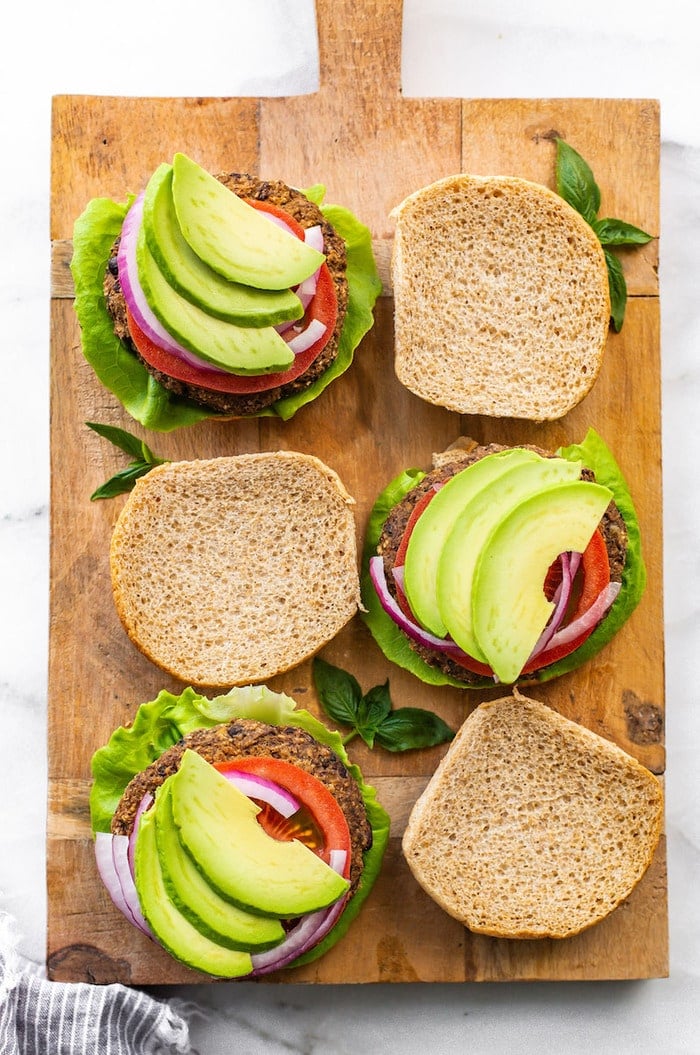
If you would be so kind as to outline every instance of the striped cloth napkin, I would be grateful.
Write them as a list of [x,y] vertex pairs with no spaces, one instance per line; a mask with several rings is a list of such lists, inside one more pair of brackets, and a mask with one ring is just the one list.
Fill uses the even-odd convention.
[[103,986],[48,981],[40,968],[22,958],[17,951],[13,920],[6,913],[0,913],[0,1055],[188,1055],[192,1050],[187,1022],[172,1005],[157,1000],[141,991],[115,984]]

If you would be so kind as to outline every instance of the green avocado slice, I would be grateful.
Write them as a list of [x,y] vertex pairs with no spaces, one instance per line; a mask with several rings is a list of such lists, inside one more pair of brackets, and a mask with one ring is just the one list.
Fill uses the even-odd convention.
[[517,679],[551,614],[553,606],[545,597],[542,586],[549,567],[558,555],[566,551],[583,552],[611,500],[612,493],[607,487],[585,481],[577,480],[548,488],[522,501],[498,524],[481,551],[475,572],[472,599],[473,630],[488,663],[502,683],[511,684]]
[[296,840],[287,842],[273,839],[255,819],[259,808],[198,754],[189,749],[184,752],[177,772],[170,777],[172,814],[181,842],[207,880],[222,896],[242,908],[261,915],[289,919],[330,906],[347,891],[349,883],[304,844]]
[[423,626],[436,636],[444,638],[449,630],[440,611],[437,588],[438,570],[441,554],[455,523],[464,509],[484,489],[493,497],[491,486],[515,465],[537,461],[540,457],[534,452],[521,447],[486,456],[458,472],[439,489],[417,521],[412,531],[406,552],[404,570],[404,586],[412,611]]
[[264,290],[228,280],[210,267],[194,252],[183,236],[178,223],[172,196],[173,169],[171,165],[161,164],[155,171],[147,184],[144,196],[143,223],[147,246],[167,282],[183,297],[210,315],[240,325],[260,327],[273,326],[303,317],[303,307],[297,295],[290,290]]
[[213,941],[232,949],[256,951],[271,948],[283,941],[286,933],[279,920],[248,913],[222,898],[207,882],[180,843],[173,819],[169,781],[167,781],[157,791],[154,809],[158,855],[166,891],[174,904],[197,930]]
[[169,898],[162,875],[158,853],[154,810],[143,812],[139,822],[135,851],[135,883],[144,917],[158,940],[171,955],[187,966],[214,977],[231,978],[245,976],[253,971],[250,953],[229,949],[210,940],[186,919]]
[[262,289],[286,289],[297,285],[314,273],[325,260],[324,254],[308,245],[289,232],[273,224],[214,177],[182,153],[176,153],[173,162],[173,200],[179,225],[184,237],[198,256],[226,278]]
[[243,327],[211,316],[178,294],[166,280],[149,250],[142,225],[139,232],[136,251],[138,276],[149,306],[165,328],[181,345],[204,361],[233,373],[256,374],[281,371],[289,367],[294,360],[294,352],[273,327]]
[[[471,495],[454,523],[441,552],[438,556],[436,587],[439,610],[451,636],[465,652],[482,662],[487,662],[473,630],[472,601],[473,584],[480,554],[492,531],[518,504],[530,496],[562,483],[575,481],[580,477],[581,464],[561,458],[544,457],[534,454],[530,460],[511,460],[506,463],[507,471],[501,472],[494,486],[487,486]],[[485,458],[467,470],[466,474],[489,460]]]

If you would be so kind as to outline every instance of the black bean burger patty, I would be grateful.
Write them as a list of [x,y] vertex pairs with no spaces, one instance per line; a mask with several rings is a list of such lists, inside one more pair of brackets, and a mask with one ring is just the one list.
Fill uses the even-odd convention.
[[173,393],[224,415],[249,415],[265,409],[278,400],[303,390],[324,373],[337,356],[341,332],[348,305],[348,286],[346,274],[346,248],[343,240],[328,222],[319,208],[299,191],[289,187],[281,181],[264,181],[246,174],[217,174],[217,179],[240,197],[268,202],[282,208],[304,228],[320,225],[323,232],[326,261],[336,291],[338,312],[334,331],[321,353],[300,377],[281,386],[258,393],[238,394],[220,392],[177,380],[153,368],[142,359],[130,338],[126,316],[126,308],[118,276],[117,258],[118,240],[114,244],[105,274],[104,291],[108,310],[113,320],[115,335],[124,341],[158,382]]
[[306,731],[292,726],[272,726],[255,720],[242,718],[212,728],[196,730],[186,736],[130,781],[125,790],[112,819],[111,828],[113,834],[129,835],[132,831],[137,810],[146,793],[155,794],[156,789],[178,769],[182,755],[187,748],[194,750],[211,764],[247,757],[270,757],[292,763],[320,780],[334,796],[347,820],[351,836],[352,858],[350,874],[351,892],[356,889],[363,869],[363,852],[372,846],[372,833],[358,784],[337,755],[328,747],[319,743]]
[[[436,485],[444,484],[458,472],[486,456],[509,448],[503,445],[490,444],[486,445],[474,445],[468,450],[455,449],[454,455],[429,472],[392,510],[384,524],[377,548],[378,554],[382,556],[387,584],[390,591],[397,596],[392,572],[401,540],[414,507],[423,496]],[[601,521],[601,531],[607,547],[611,581],[621,581],[627,550],[627,533],[624,521],[615,503],[611,501]],[[434,651],[408,638],[411,647],[424,661],[448,675],[467,684],[479,685],[483,683],[483,676],[474,674],[445,655]],[[583,479],[594,481],[595,477],[591,470],[584,468],[581,475]],[[523,445],[543,456],[551,457],[551,453],[534,446]],[[529,677],[536,677],[534,671]]]

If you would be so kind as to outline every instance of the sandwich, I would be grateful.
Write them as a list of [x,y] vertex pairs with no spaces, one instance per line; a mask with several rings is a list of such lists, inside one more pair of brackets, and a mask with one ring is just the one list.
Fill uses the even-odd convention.
[[359,609],[359,578],[353,502],[336,473],[317,458],[296,452],[277,451],[161,464],[139,479],[123,506],[113,531],[110,549],[111,582],[116,610],[130,639],[152,662],[184,683],[204,687],[228,687],[264,681],[303,662],[334,637]]
[[587,395],[600,372],[610,320],[610,297],[605,254],[594,230],[572,206],[545,186],[515,177],[484,177],[462,174],[444,178],[413,193],[393,209],[395,235],[391,269],[395,316],[395,370],[400,383],[422,399],[460,413],[541,421],[561,418]]
[[183,964],[206,976],[222,978],[256,977],[311,961],[324,953],[344,935],[366,899],[379,872],[389,835],[389,818],[357,767],[350,763],[340,737],[285,695],[249,685],[209,700],[188,687],[179,696],[163,690],[154,701],[140,705],[130,726],[118,728],[93,757],[90,804],[97,868],[112,901],[128,921]]
[[386,657],[429,683],[471,688],[546,681],[578,667],[602,649],[629,617],[643,594],[646,578],[636,511],[623,474],[600,436],[591,428],[583,442],[550,452],[531,446],[514,447],[463,440],[435,458],[432,470],[408,470],[398,475],[378,497],[369,518],[363,555],[362,582],[363,618]]
[[143,426],[164,431],[207,417],[224,418],[277,415],[286,420],[349,367],[356,348],[373,323],[372,307],[381,289],[368,230],[345,207],[323,204],[325,189],[319,185],[303,192],[281,182],[238,173],[211,174],[182,152],[156,169],[140,192],[121,204],[105,198],[92,199],[74,225],[72,268],[83,352],[99,378]]
[[542,703],[517,694],[479,705],[467,718],[411,812],[402,840],[403,853],[414,878],[434,901],[473,932],[513,939],[568,938],[601,921],[628,897],[647,870],[660,837],[663,820],[663,795],[660,781],[638,761],[611,742],[564,717]]

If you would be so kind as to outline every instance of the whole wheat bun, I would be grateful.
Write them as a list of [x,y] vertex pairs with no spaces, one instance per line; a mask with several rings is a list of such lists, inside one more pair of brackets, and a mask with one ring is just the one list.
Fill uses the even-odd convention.
[[392,263],[395,321],[395,370],[400,383],[422,399],[460,413],[541,421],[558,419],[579,403],[592,388],[601,367],[610,320],[609,286],[604,252],[593,229],[565,200],[545,186],[512,176],[486,177],[461,174],[442,179],[411,194],[391,212],[396,224]]
[[182,681],[200,687],[223,687],[259,682],[299,664],[333,638],[356,612],[360,601],[353,502],[335,472],[315,457],[293,452],[275,452],[162,464],[137,481],[114,527],[110,553],[111,577],[116,610],[131,640],[153,663]]
[[661,832],[663,812],[662,786],[654,775],[617,746],[543,705],[519,695],[481,704],[464,722],[431,780],[413,808],[403,838],[403,853],[418,883],[448,913],[473,931],[505,938],[566,938],[604,919],[633,890],[650,863]]

